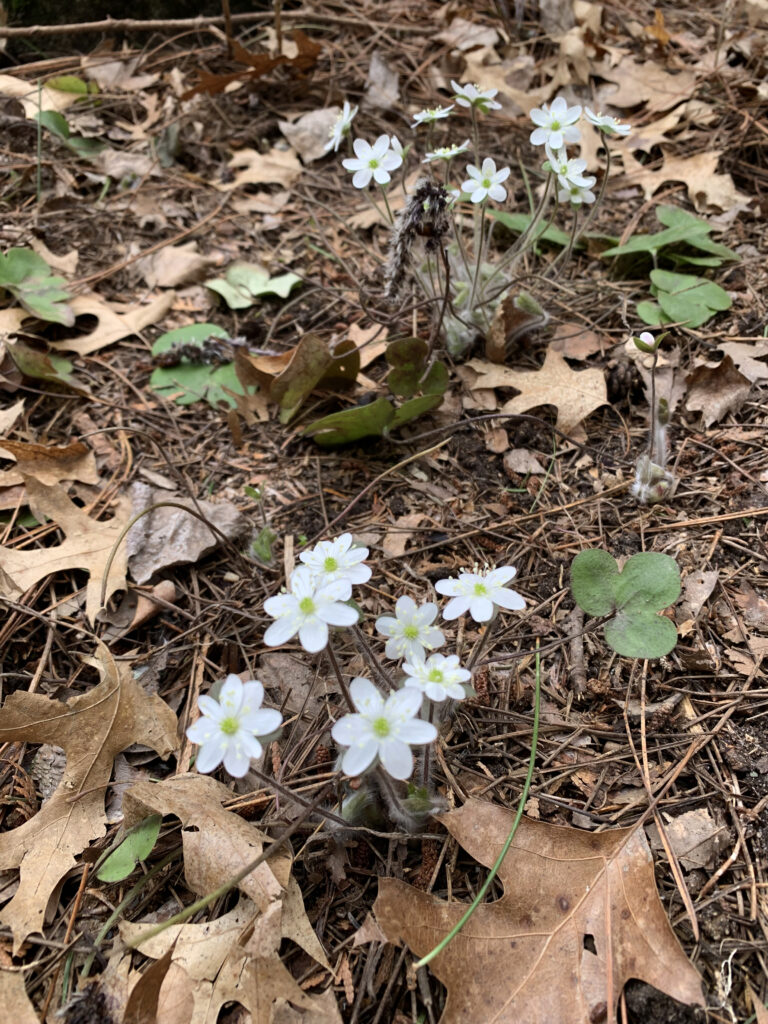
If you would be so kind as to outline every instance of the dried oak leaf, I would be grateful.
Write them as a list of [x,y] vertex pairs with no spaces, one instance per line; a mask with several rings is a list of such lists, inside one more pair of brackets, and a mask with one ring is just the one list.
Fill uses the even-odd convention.
[[735,366],[732,357],[728,354],[717,366],[700,365],[687,378],[688,392],[686,403],[688,409],[701,411],[704,424],[707,428],[718,421],[729,412],[739,410],[750,394],[751,387],[750,382]]
[[17,468],[0,471],[0,487],[23,485],[23,473],[34,477],[40,482],[47,485],[57,484],[64,480],[76,480],[93,485],[98,484],[99,477],[94,454],[83,442],[73,442],[64,446],[56,446],[7,440],[1,440],[0,445],[0,457],[12,459],[17,462]]
[[[614,1018],[620,992],[629,978],[640,978],[684,1003],[703,1005],[701,982],[674,935],[656,891],[652,857],[641,829],[616,829],[596,834],[523,819],[498,875],[505,893],[496,903],[480,905],[459,934],[430,965],[449,990],[441,1024],[470,1024],[479,1020],[496,1024],[573,1024]],[[420,892],[400,880],[381,879],[373,913],[390,941],[404,941],[419,957],[430,951],[466,911],[466,905],[446,902]],[[471,855],[487,867],[493,864],[510,830],[515,813],[483,801],[471,800],[461,808],[440,817],[450,832]]]
[[[47,486],[32,476],[25,476],[24,481],[31,511],[40,522],[50,519],[62,529],[66,536],[63,543],[49,547],[17,549],[0,545],[0,596],[17,597],[47,575],[77,568],[90,572],[86,592],[86,616],[92,623],[101,607],[101,592],[109,557],[130,517],[130,504],[123,499],[119,500],[115,516],[110,520],[96,521],[74,504],[60,485]],[[127,557],[125,545],[121,543],[117,548],[106,580],[105,601],[117,590],[124,588]]]
[[480,375],[471,390],[505,387],[514,388],[522,393],[503,404],[501,411],[505,413],[524,413],[531,409],[545,405],[557,406],[557,428],[567,435],[594,410],[607,402],[607,392],[604,374],[598,369],[575,371],[570,367],[561,353],[548,348],[543,366],[537,371],[519,371],[478,359],[471,359],[466,365]]
[[135,743],[145,744],[165,758],[177,744],[177,720],[175,714],[157,695],[147,695],[133,679],[129,665],[117,665],[106,647],[100,643],[95,661],[103,677],[102,682],[86,693],[65,702],[22,692],[11,693],[0,712],[0,743],[15,742],[48,743],[64,748],[67,767],[56,791],[31,820],[0,837],[0,870],[20,868],[20,887],[0,913],[0,924],[12,929],[15,955],[29,934],[42,931],[48,901],[62,879],[75,864],[75,857],[105,832],[105,795],[116,755]]

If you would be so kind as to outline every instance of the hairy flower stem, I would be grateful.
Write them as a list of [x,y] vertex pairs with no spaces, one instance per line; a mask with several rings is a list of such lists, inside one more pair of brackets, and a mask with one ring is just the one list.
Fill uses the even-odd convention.
[[545,211],[551,185],[555,175],[550,171],[547,176],[543,193],[539,205],[535,211],[529,224],[515,243],[501,259],[493,276],[504,271],[504,270],[524,248],[529,238],[538,225]]
[[596,200],[592,207],[589,214],[580,229],[574,240],[573,244],[575,245],[590,225],[596,213],[602,202],[606,191],[610,173],[611,165],[611,153],[606,140],[604,146],[606,154],[606,164],[604,173]]
[[477,165],[480,166],[480,160],[479,155],[480,151],[479,142],[479,134],[477,114],[474,105],[470,108],[472,124],[472,132],[474,152],[475,160]]
[[466,665],[467,669],[472,670],[480,656],[487,646],[491,635],[495,630],[496,619],[498,614],[497,609],[495,609],[493,618],[488,623],[480,639],[473,650]]
[[386,687],[389,692],[393,692],[396,688],[394,681],[387,671],[382,667],[365,634],[356,624],[352,629],[358,649],[365,659],[371,669],[374,676]]
[[477,290],[477,286],[481,275],[481,269],[483,261],[485,226],[485,212],[487,204],[487,198],[481,204],[479,214],[479,235],[477,238],[475,256],[475,264],[471,290],[467,308],[471,317],[474,307],[474,301]]
[[545,272],[544,277],[548,278],[552,276],[554,270],[561,261],[567,262],[573,251],[580,233],[577,231],[579,223],[579,206],[573,207],[573,220],[568,245],[561,250],[552,262]]
[[349,709],[353,714],[358,712],[352,700],[348,685],[344,679],[330,641],[330,636],[326,650],[328,657],[337,679],[342,693]]
[[[431,744],[426,744],[424,752],[424,756],[422,770],[422,783],[425,789],[428,787],[430,779]],[[427,717],[427,721],[432,723],[434,714],[434,705],[430,700]]]

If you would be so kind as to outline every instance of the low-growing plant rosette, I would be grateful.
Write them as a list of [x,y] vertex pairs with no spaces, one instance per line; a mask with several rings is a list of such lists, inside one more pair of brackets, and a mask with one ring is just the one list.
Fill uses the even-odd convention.
[[303,552],[299,556],[302,563],[309,567],[317,584],[326,584],[346,579],[351,585],[366,583],[371,577],[371,569],[362,563],[369,557],[369,549],[365,547],[354,547],[352,534],[346,533],[333,540],[320,541],[314,547]]
[[350,777],[357,777],[378,762],[393,779],[404,780],[413,772],[413,756],[410,746],[430,743],[437,738],[437,730],[434,725],[418,718],[422,703],[421,690],[407,687],[393,693],[385,699],[371,681],[358,676],[350,682],[349,691],[356,711],[341,718],[332,727],[332,738],[338,743],[348,748],[342,758],[342,770]]
[[471,679],[471,671],[460,666],[458,655],[445,656],[438,653],[431,656],[425,660],[423,656],[404,662],[402,667],[407,676],[405,686],[418,688],[428,699],[439,704],[447,699],[460,700],[466,699],[467,691],[464,685]]
[[346,603],[351,597],[351,584],[347,578],[337,579],[327,583],[318,584],[312,569],[305,564],[294,569],[289,581],[288,592],[268,598],[264,603],[264,610],[275,620],[266,631],[263,641],[269,646],[279,646],[286,643],[298,634],[301,645],[308,653],[318,653],[329,644],[329,626],[346,627],[354,625],[358,619],[358,612]]
[[403,595],[396,602],[394,616],[380,616],[375,623],[376,630],[387,639],[385,647],[386,656],[394,661],[404,657],[409,661],[425,655],[425,650],[432,650],[445,644],[445,636],[440,629],[432,625],[438,613],[437,606],[432,602],[426,602],[418,606],[411,597]]
[[258,737],[270,736],[278,731],[283,723],[280,711],[262,708],[264,687],[257,679],[243,683],[237,675],[229,674],[222,684],[217,699],[209,695],[198,696],[198,705],[201,715],[186,731],[187,738],[199,746],[195,763],[198,772],[209,773],[222,764],[231,777],[240,778],[247,773],[251,760],[261,756],[264,750]]
[[494,616],[497,608],[512,611],[524,610],[526,606],[525,599],[518,593],[504,585],[516,576],[516,567],[506,566],[482,572],[461,572],[458,578],[447,578],[437,581],[435,588],[437,592],[451,598],[442,613],[445,620],[453,620],[468,612],[475,622],[482,623],[490,621]]

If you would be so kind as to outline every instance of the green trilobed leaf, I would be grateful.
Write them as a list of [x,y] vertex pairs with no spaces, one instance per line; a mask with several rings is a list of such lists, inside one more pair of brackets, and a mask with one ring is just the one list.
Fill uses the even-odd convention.
[[430,394],[408,400],[395,410],[395,414],[388,426],[388,430],[393,430],[439,406],[443,400],[443,396],[439,394]]
[[618,566],[615,560],[608,552],[598,549],[582,551],[574,559],[571,566],[571,584],[574,600],[588,615],[601,616],[610,614],[615,608],[615,588],[619,573]]
[[604,626],[605,641],[621,656],[636,658],[657,658],[665,656],[673,650],[677,641],[677,631],[673,621],[647,610],[639,610],[629,614],[622,612]]
[[678,566],[672,558],[662,553],[640,553],[631,557],[620,573],[614,558],[606,552],[596,549],[577,554],[571,566],[572,593],[577,604],[588,614],[602,616],[617,613],[605,626],[605,641],[620,655],[630,657],[657,658],[666,655],[674,648],[678,634],[673,622],[657,614],[677,600],[681,586]]
[[387,377],[387,384],[391,392],[398,397],[411,398],[419,388],[419,383],[426,369],[426,362],[429,350],[427,343],[423,340],[415,337],[395,340],[387,346],[386,355],[387,360],[392,368]]
[[162,818],[158,813],[144,819],[128,831],[119,846],[107,856],[97,873],[97,879],[107,882],[120,882],[132,873],[138,862],[146,859],[154,847],[158,837]]
[[[234,366],[231,362],[216,366],[204,363],[195,363],[182,360],[176,367],[155,367],[149,382],[151,387],[166,397],[173,397],[175,404],[188,405],[205,399],[214,409],[223,403],[232,408],[237,402],[225,389],[232,391],[239,395],[244,394],[244,389],[237,377]],[[176,345],[182,344],[202,348],[206,340],[211,337],[225,339],[229,337],[226,329],[211,323],[198,323],[169,331],[159,337],[152,346],[152,355],[158,355],[171,349]]]
[[383,435],[385,429],[392,421],[395,414],[394,406],[383,397],[368,405],[358,406],[329,415],[310,424],[304,430],[304,435],[312,437],[320,446],[331,447],[362,439],[366,437]]
[[681,589],[681,584],[678,566],[670,556],[656,552],[643,552],[632,556],[625,564],[614,585],[614,593],[617,608],[626,611],[636,608],[658,612],[673,604],[679,596]]
[[49,267],[45,261],[31,250],[15,246],[0,256],[0,289],[6,289],[33,315],[47,321],[72,326],[76,320],[73,310],[66,304],[70,297],[63,278],[52,275]]

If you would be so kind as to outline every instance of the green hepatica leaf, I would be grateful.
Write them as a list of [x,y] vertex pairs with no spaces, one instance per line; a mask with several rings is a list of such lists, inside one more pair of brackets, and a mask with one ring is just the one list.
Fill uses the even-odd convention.
[[[233,362],[215,366],[183,360],[179,365],[167,368],[159,367],[154,370],[150,378],[150,386],[164,396],[173,399],[177,404],[188,405],[204,399],[215,409],[223,402],[230,407],[235,407],[235,401],[224,389],[229,389],[237,394],[244,394],[243,388],[237,376]],[[212,336],[218,338],[228,339],[227,331],[219,326],[211,323],[201,323],[179,328],[166,333],[157,339],[152,347],[153,355],[161,354],[181,344],[202,348],[205,341]]]
[[659,658],[671,653],[677,642],[677,631],[673,622],[666,618],[645,610],[639,610],[631,614],[620,612],[604,626],[605,641],[621,656],[635,658]]
[[371,436],[381,436],[386,428],[391,424],[395,415],[395,408],[387,399],[382,397],[369,404],[355,407],[327,416],[308,425],[304,430],[304,435],[312,437],[319,444],[325,447],[331,447],[347,443]]
[[13,343],[9,342],[5,344],[7,351],[17,368],[24,376],[34,379],[44,380],[75,388],[80,391],[84,390],[71,379],[73,367],[69,360],[54,354],[42,352],[21,342]]
[[419,388],[419,383],[425,371],[429,347],[424,340],[414,337],[395,340],[386,347],[386,360],[392,368],[387,377],[387,384],[391,392],[398,397],[411,398]]
[[301,279],[296,274],[288,273],[273,277],[262,267],[244,262],[236,262],[226,272],[224,278],[213,279],[205,282],[206,286],[221,296],[231,309],[240,309],[249,307],[262,295],[275,294],[282,298],[287,298],[291,290]]
[[675,647],[677,632],[673,622],[657,614],[677,600],[681,587],[678,566],[671,557],[657,552],[640,553],[631,557],[620,573],[615,559],[605,551],[591,550],[576,555],[571,568],[572,592],[576,602],[587,614],[603,616],[615,612],[614,616],[605,626],[605,639],[616,652],[625,657],[657,658],[667,654]]
[[614,598],[615,584],[619,574],[618,566],[615,560],[608,552],[598,549],[581,551],[574,559],[571,566],[571,584],[574,600],[588,615],[599,616],[610,614],[615,608]]
[[83,159],[87,159],[99,153],[104,149],[106,144],[98,139],[76,135],[72,135],[67,121],[60,113],[50,110],[38,112],[36,118],[40,124],[57,137],[71,150]]
[[414,419],[425,414],[440,405],[443,399],[442,394],[430,394],[408,400],[395,410],[395,414],[387,430],[393,430]]
[[66,304],[70,297],[66,289],[66,282],[63,278],[51,275],[50,269],[43,259],[31,250],[23,248],[12,248],[6,253],[0,255],[0,287],[11,293],[31,314],[47,321],[72,326],[75,321],[74,311]]
[[[531,222],[531,215],[494,210],[489,210],[490,215],[507,229],[517,234],[522,234],[529,226]],[[569,234],[543,221],[536,228],[534,232],[536,240],[543,240],[564,247],[568,245],[570,240]],[[580,241],[579,246],[584,244]]]
[[106,857],[101,867],[96,873],[99,880],[107,882],[118,882],[128,877],[133,871],[137,863],[146,859],[153,849],[158,837],[162,818],[158,813],[147,817],[129,830],[118,847]]
[[726,291],[714,282],[690,275],[655,269],[650,275],[657,299],[662,311],[669,321],[680,322],[692,328],[700,326],[711,318],[716,312],[728,309],[731,305],[731,300]]

